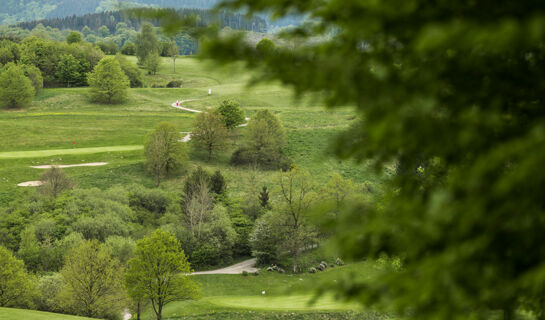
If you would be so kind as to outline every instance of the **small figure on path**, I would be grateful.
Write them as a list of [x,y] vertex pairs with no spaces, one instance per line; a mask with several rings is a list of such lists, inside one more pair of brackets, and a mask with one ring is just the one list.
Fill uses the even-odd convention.
[[208,95],[211,95],[212,94],[212,90],[213,89],[209,88],[208,93]]

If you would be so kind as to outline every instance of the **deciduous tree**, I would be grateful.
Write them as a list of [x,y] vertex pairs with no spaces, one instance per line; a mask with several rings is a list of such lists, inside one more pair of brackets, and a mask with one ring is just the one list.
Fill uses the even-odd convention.
[[129,79],[124,74],[118,61],[113,57],[105,57],[98,64],[88,78],[88,82],[90,86],[90,95],[92,101],[110,104],[124,101],[128,95],[128,89],[130,85]]
[[182,249],[178,240],[168,232],[158,229],[149,236],[138,241],[136,246],[135,257],[129,261],[127,273],[125,280],[131,296],[136,297],[143,297],[149,300],[153,310],[156,315],[157,320],[161,320],[164,306],[171,302],[196,298],[198,295],[198,288],[188,275],[191,271],[190,265]]
[[232,156],[231,163],[239,165],[257,165],[263,167],[289,169],[288,160],[283,154],[283,149],[285,145],[285,132],[283,127],[277,117],[266,109],[258,112],[249,120],[246,132],[243,146],[235,151]]
[[66,85],[68,87],[75,83],[81,82],[82,77],[85,77],[81,73],[81,66],[79,62],[75,59],[73,55],[69,54],[61,56],[60,60],[57,65],[55,74],[59,81]]
[[245,115],[238,102],[233,100],[224,100],[217,109],[222,116],[225,122],[225,126],[229,129],[233,129],[245,122]]
[[224,143],[228,136],[228,132],[222,115],[216,111],[204,112],[197,115],[194,122],[194,129],[191,135],[192,139],[196,145],[206,150],[208,154],[208,160],[211,160],[214,151],[224,146]]
[[76,31],[71,31],[66,38],[66,42],[69,44],[82,42],[82,35],[80,32]]
[[22,307],[26,306],[32,292],[33,286],[31,277],[25,271],[24,263],[20,260],[13,256],[12,252],[0,245],[0,307]]
[[173,72],[176,73],[176,59],[178,58],[179,54],[179,49],[175,41],[171,41],[167,49],[167,54],[173,61]]
[[138,64],[143,65],[150,54],[159,52],[159,46],[160,44],[152,25],[149,23],[143,23],[140,33],[138,33],[135,43],[136,47],[136,55],[138,59]]
[[65,285],[59,295],[60,302],[63,306],[77,314],[89,317],[102,318],[118,318],[125,306],[126,299],[123,284],[124,270],[117,260],[111,258],[107,251],[97,240],[90,240],[84,242],[79,246],[71,250],[66,258],[65,264],[61,271],[61,274]]
[[158,125],[156,129],[148,136],[145,145],[146,165],[149,171],[155,175],[158,188],[160,185],[161,177],[167,174],[180,170],[187,159],[187,151],[184,143],[181,142],[182,137],[178,130],[174,125],[165,122]]
[[284,230],[286,243],[285,244],[293,260],[293,272],[299,272],[298,258],[301,251],[307,246],[313,244],[312,241],[315,235],[315,231],[309,219],[309,212],[312,204],[316,199],[314,191],[314,186],[311,180],[310,175],[306,170],[293,166],[290,171],[278,173],[277,182],[279,189],[279,194],[282,202],[282,206],[278,212],[284,215],[287,223]]
[[152,53],[148,54],[144,60],[143,65],[144,69],[148,70],[148,74],[150,74],[155,75],[159,69],[160,64],[161,62],[161,58],[157,52],[150,52]]
[[22,68],[12,63],[8,63],[0,72],[0,104],[5,107],[14,108],[21,108],[29,105],[32,101],[35,91],[31,81],[26,77]]

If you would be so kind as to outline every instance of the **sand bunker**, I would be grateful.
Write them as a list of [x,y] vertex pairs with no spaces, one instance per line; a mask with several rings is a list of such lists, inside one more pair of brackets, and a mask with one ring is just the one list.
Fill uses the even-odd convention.
[[41,181],[27,181],[29,182],[24,182],[17,184],[18,186],[25,187],[36,187],[41,185],[44,183]]
[[97,162],[93,163],[74,164],[68,165],[45,165],[35,166],[31,166],[31,168],[40,169],[48,169],[54,167],[62,168],[79,167],[98,166],[102,166],[108,164],[107,162]]

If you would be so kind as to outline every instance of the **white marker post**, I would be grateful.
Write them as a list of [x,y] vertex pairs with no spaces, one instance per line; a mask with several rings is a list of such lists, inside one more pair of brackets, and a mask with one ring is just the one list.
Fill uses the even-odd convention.
[[210,89],[209,87],[208,94],[209,95],[213,94],[212,93],[211,87]]

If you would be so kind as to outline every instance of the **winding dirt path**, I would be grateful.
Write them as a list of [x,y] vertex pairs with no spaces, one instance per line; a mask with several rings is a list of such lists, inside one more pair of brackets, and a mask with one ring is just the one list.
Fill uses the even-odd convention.
[[[171,104],[172,107],[185,111],[196,113],[201,113],[204,111],[182,107],[182,104],[186,102],[201,100],[199,99],[186,99],[188,100],[184,100],[178,101],[178,106],[176,102],[175,102]],[[187,134],[179,141],[185,143],[191,140],[191,132],[180,132]],[[240,125],[237,127],[244,127],[248,125],[248,121],[251,119],[247,117],[245,118],[246,122],[246,123]]]
[[241,274],[245,271],[251,273],[258,271],[257,267],[255,269],[256,259],[254,258],[252,259],[246,260],[228,267],[220,269],[207,271],[195,272],[190,275],[196,275],[217,274]]

